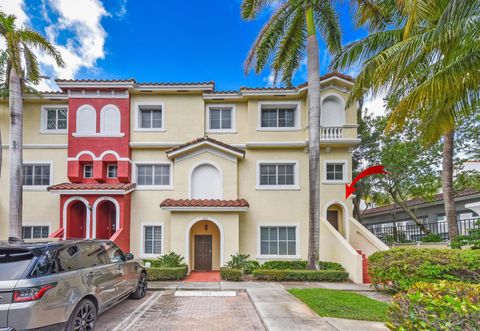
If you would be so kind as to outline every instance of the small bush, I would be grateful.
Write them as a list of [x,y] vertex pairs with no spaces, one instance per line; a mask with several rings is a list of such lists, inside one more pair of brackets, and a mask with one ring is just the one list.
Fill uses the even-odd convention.
[[146,269],[147,273],[147,279],[150,281],[156,281],[177,280],[181,280],[186,277],[189,268],[185,265],[180,267],[168,268],[164,268],[152,267]]
[[236,255],[231,255],[231,260],[226,263],[227,268],[236,269],[242,270],[244,274],[251,274],[253,270],[259,268],[260,264],[255,260],[249,260],[250,255],[246,254],[241,254],[237,253]]
[[170,252],[170,253],[162,255],[158,257],[158,265],[159,267],[172,268],[178,267],[184,264],[183,259],[184,261],[184,257],[174,252]]
[[406,290],[415,283],[420,282],[436,282],[441,280],[458,281],[476,283],[480,283],[480,250],[472,250],[436,249],[398,248],[374,253],[369,258],[369,274],[375,287],[382,287],[394,291]]
[[480,285],[475,285],[459,283],[452,283],[443,281],[436,284],[422,283],[418,283],[413,286],[406,292],[401,292],[394,297],[388,311],[388,318],[387,327],[392,330],[460,330],[480,330]]
[[348,280],[348,273],[343,271],[329,270],[284,270],[262,269],[257,269],[253,271],[253,275],[256,279],[260,280],[275,281],[321,281],[340,282]]
[[223,267],[221,268],[220,269],[220,275],[223,280],[232,281],[242,281],[243,279],[243,274],[242,270],[238,269],[228,268]]
[[442,242],[444,241],[441,235],[432,233],[430,233],[421,238],[421,241],[424,242],[428,243],[429,242]]
[[320,270],[330,270],[345,271],[345,270],[341,264],[334,262],[323,261],[319,261],[318,265]]
[[280,270],[305,270],[307,267],[308,262],[304,260],[293,260],[291,261],[268,261],[261,265],[261,269]]
[[451,243],[451,247],[454,248],[461,248],[464,246],[470,246],[471,249],[480,249],[480,221],[479,219],[476,223],[477,228],[471,229],[470,228],[469,233],[468,235],[464,235],[458,236],[453,239]]

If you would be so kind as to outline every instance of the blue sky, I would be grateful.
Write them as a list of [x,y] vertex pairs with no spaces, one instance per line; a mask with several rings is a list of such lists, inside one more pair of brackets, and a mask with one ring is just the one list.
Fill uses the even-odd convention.
[[[217,90],[237,89],[241,86],[268,86],[270,72],[268,68],[258,76],[252,72],[246,77],[243,70],[243,61],[258,32],[269,16],[267,12],[254,22],[243,22],[240,17],[240,0],[178,0],[174,1],[116,0],[5,0],[4,10],[15,13],[23,23],[30,25],[46,36],[60,48],[67,63],[67,69],[55,68],[48,59],[41,57],[43,71],[52,77],[71,78],[117,79],[134,77],[137,81],[215,81]],[[367,32],[354,29],[348,0],[338,6],[342,26],[344,43],[361,38]],[[321,72],[327,73],[329,58],[320,42]],[[306,69],[303,65],[294,77],[294,84],[306,81]]]

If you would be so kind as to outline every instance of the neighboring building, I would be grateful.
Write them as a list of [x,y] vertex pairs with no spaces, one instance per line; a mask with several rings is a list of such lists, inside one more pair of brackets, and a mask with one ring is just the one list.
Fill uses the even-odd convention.
[[[405,212],[396,204],[367,209],[363,213],[363,218],[362,223],[373,233],[379,238],[387,242],[400,241],[420,241],[424,234]],[[430,201],[423,199],[415,199],[407,201],[406,204],[429,230],[433,233],[439,234],[443,239],[448,240],[448,228],[445,217],[445,208],[443,200],[443,194],[437,194],[434,199]],[[458,226],[460,234],[468,234],[469,229],[475,227],[479,216],[475,208],[480,202],[480,190],[469,189],[455,194],[455,206],[458,217]]]
[[[275,259],[306,259],[308,243],[308,117],[306,85],[290,88],[242,88],[238,91],[216,92],[213,83],[138,83],[133,80],[56,80],[62,92],[43,93],[42,97],[26,96],[24,104],[24,238],[110,238],[122,248],[141,257],[154,257],[172,250],[183,255],[192,270],[217,270],[237,252],[248,254],[259,261]],[[358,235],[367,231],[351,218],[352,204],[344,199],[345,184],[351,181],[351,154],[353,146],[358,143],[355,106],[345,109],[352,78],[333,72],[322,77],[321,190],[321,259],[342,262],[355,282],[361,281],[361,257],[354,249],[361,250],[367,254],[386,247],[370,234]],[[3,166],[0,184],[0,232],[3,240],[8,234],[8,145],[3,145]],[[0,110],[1,133],[8,137],[8,104],[2,103]]]

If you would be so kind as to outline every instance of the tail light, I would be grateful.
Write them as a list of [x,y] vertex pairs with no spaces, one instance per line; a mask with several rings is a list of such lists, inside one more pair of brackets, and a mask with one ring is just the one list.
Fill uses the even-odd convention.
[[47,284],[39,286],[27,288],[18,289],[14,291],[13,297],[13,301],[16,302],[26,302],[33,301],[41,299],[48,290],[54,288],[56,285],[56,283],[50,283],[52,284]]

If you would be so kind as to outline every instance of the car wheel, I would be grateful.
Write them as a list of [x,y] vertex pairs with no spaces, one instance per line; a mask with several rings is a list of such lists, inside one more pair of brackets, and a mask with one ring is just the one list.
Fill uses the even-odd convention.
[[95,305],[92,301],[88,299],[84,299],[77,305],[73,311],[67,324],[66,331],[93,331],[95,327],[97,312]]
[[140,275],[137,287],[135,291],[135,292],[132,293],[130,297],[133,299],[140,299],[144,297],[146,293],[147,289],[147,278],[145,273],[143,271]]

